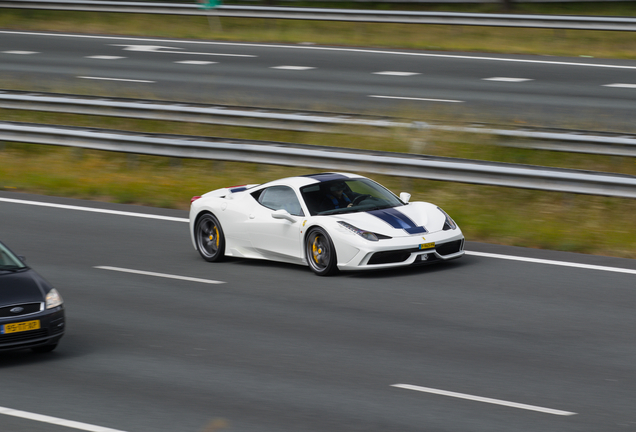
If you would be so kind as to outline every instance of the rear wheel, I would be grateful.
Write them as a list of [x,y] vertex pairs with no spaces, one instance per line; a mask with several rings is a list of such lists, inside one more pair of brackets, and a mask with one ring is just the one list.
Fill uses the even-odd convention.
[[313,272],[320,276],[327,276],[338,272],[336,252],[332,242],[328,234],[322,228],[313,228],[308,234],[306,244],[306,258],[309,265]]
[[211,262],[219,261],[224,258],[225,244],[224,235],[220,224],[217,218],[210,213],[206,213],[199,218],[195,226],[194,232],[195,242],[199,253],[206,261]]

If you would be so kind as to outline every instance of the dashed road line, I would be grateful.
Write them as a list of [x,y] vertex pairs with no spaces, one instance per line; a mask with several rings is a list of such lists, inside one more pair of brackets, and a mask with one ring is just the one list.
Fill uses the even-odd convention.
[[379,72],[373,72],[373,74],[377,75],[398,76],[409,76],[420,75],[420,73],[415,72],[411,72],[391,71],[381,71]]
[[28,51],[10,50],[8,51],[2,51],[2,53],[7,54],[22,55],[26,55],[37,54],[40,52]]
[[128,82],[149,83],[154,83],[157,81],[145,80],[132,79],[116,78],[101,77],[83,76],[79,76],[77,77],[82,79],[97,80],[118,81]]
[[612,83],[614,84],[609,84],[603,85],[604,87],[621,88],[629,88],[636,89],[636,84],[620,83]]
[[99,55],[94,55],[92,56],[87,56],[84,58],[93,59],[106,60],[110,60],[123,59],[127,57],[119,56]]
[[301,66],[293,66],[281,65],[283,66],[279,66],[271,67],[271,69],[290,70],[302,71],[307,70],[315,69],[315,67]]
[[406,384],[394,384],[393,387],[440,395],[457,398],[481,402],[498,405],[527,410],[562,416],[569,416],[576,415],[577,413],[559,410],[524,404],[502,400],[483,397],[448,391]]
[[444,102],[447,103],[464,103],[464,101],[457,100],[439,99],[428,98],[408,97],[395,96],[375,95],[368,95],[368,97],[376,98],[391,99],[407,100],[420,101]]
[[128,273],[150,276],[157,277],[180,280],[194,282],[210,284],[224,284],[225,282],[221,281],[205,279],[189,277],[185,276],[175,275],[160,273],[138,270],[115,267],[105,266],[96,266],[93,268],[104,270],[114,271]]
[[110,45],[113,46],[124,47],[123,49],[127,51],[147,52],[158,53],[174,54],[191,55],[214,56],[239,57],[246,57],[251,58],[258,57],[255,55],[226,53],[193,52],[181,51],[181,48],[175,47],[170,47],[151,45],[136,45],[114,44]]
[[218,62],[207,61],[189,60],[185,60],[181,61],[175,61],[174,63],[180,64],[197,65],[202,65],[217,64]]
[[524,78],[504,77],[493,77],[489,78],[483,78],[483,80],[488,81],[509,82],[521,82],[532,81],[532,79]]

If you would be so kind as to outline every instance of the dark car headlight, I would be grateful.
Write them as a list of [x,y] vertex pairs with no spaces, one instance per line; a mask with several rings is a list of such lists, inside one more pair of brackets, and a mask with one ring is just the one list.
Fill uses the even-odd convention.
[[453,230],[457,228],[457,225],[453,220],[444,210],[439,207],[437,207],[444,215],[445,216],[445,220],[443,228],[444,231],[449,230]]
[[47,294],[45,299],[46,305],[46,309],[51,309],[59,306],[63,304],[63,300],[61,296],[57,290],[53,288]]

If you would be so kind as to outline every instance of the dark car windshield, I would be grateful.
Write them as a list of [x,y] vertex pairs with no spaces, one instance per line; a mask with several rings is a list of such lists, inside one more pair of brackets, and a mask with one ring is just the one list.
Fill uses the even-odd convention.
[[356,178],[330,181],[314,184],[301,188],[301,194],[308,208],[311,215],[325,215],[358,212],[400,206],[404,205],[396,195],[372,180],[364,178]]
[[0,243],[0,271],[14,271],[24,269],[28,267],[14,254],[7,248],[4,244]]

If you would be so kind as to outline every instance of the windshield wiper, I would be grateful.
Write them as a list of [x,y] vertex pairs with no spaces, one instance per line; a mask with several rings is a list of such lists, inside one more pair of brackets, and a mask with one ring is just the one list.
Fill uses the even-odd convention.
[[18,272],[19,271],[26,269],[26,267],[20,267],[13,265],[0,265],[0,271]]

